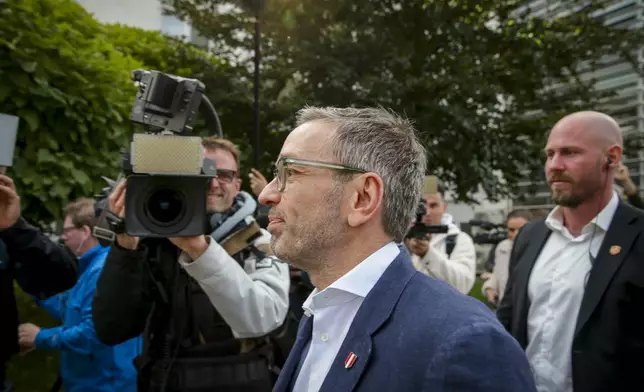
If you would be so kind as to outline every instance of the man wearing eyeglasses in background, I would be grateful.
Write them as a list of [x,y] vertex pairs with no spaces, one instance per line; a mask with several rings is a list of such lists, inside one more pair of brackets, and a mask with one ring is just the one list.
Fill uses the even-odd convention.
[[38,304],[50,313],[61,325],[51,328],[42,328],[31,323],[21,324],[18,329],[19,343],[24,352],[34,349],[56,351],[60,352],[60,373],[63,389],[68,392],[136,392],[136,372],[131,361],[140,353],[140,338],[135,338],[113,347],[105,346],[98,340],[92,320],[92,301],[96,287],[96,283],[110,248],[101,246],[92,234],[92,230],[97,221],[94,210],[94,199],[82,198],[67,205],[62,212],[64,217],[62,239],[67,247],[78,257],[79,279],[72,289],[44,300],[37,300]]
[[[256,208],[256,201],[247,192],[240,192],[239,151],[233,143],[225,139],[209,138],[203,141],[205,157],[216,162],[217,177],[211,181],[207,202],[211,236],[168,238],[180,251],[168,252],[167,260],[150,251],[150,242],[120,233],[107,259],[97,286],[97,293],[94,303],[94,318],[97,334],[105,344],[115,345],[143,332],[144,352],[136,361],[139,372],[139,391],[178,391],[185,392],[207,390],[218,391],[271,391],[275,375],[270,372],[275,364],[275,347],[268,335],[280,328],[284,322],[288,308],[289,277],[288,266],[272,256],[269,246],[270,235],[255,225],[252,216]],[[125,182],[120,182],[108,198],[109,210],[121,218],[125,215]],[[257,231],[234,241],[230,240],[247,229]],[[225,238],[227,244],[235,243],[239,245],[236,249],[221,245]]]

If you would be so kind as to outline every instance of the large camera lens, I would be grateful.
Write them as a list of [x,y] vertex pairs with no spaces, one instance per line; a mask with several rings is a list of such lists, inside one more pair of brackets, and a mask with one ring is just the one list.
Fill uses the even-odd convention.
[[146,214],[156,223],[160,225],[169,225],[181,219],[185,211],[185,201],[181,194],[175,190],[171,189],[158,189],[151,193],[144,205]]

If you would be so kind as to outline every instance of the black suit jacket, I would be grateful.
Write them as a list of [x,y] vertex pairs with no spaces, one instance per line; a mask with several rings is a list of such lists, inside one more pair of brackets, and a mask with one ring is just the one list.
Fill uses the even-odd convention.
[[[561,322],[576,322],[572,351],[572,373],[575,392],[631,391],[644,389],[644,213],[620,201],[591,270],[578,314],[568,320],[557,320]],[[518,341],[525,350],[527,343],[527,318],[530,305],[527,289],[533,266],[551,232],[545,224],[545,220],[541,219],[525,225],[515,240],[510,260],[510,277],[502,303],[497,311],[497,315],[503,325]]]
[[[12,269],[8,257],[4,243],[0,239],[0,321],[0,359],[0,367],[4,366],[4,364],[12,355],[18,351],[18,341],[17,337],[18,321],[17,307],[15,302]],[[0,369],[0,382],[2,382],[2,369]]]

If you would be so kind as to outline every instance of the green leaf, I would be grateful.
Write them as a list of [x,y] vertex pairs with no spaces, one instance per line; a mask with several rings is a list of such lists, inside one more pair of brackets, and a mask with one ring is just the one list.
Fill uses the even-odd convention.
[[72,171],[72,175],[75,180],[79,183],[83,185],[88,185],[91,181],[90,179],[85,172],[81,170],[73,169]]
[[9,97],[11,93],[11,89],[9,85],[5,83],[0,83],[0,103],[2,103]]
[[296,20],[295,15],[293,11],[289,9],[287,9],[284,14],[282,18],[282,22],[284,26],[288,29],[294,29],[296,26]]
[[18,113],[19,117],[26,121],[32,131],[36,131],[39,127],[39,122],[40,124],[38,113],[32,110],[28,109],[22,109],[18,111]]
[[50,195],[54,197],[67,198],[69,195],[71,188],[67,185],[65,185],[62,181],[58,180],[54,184],[49,193]]
[[29,61],[27,62],[20,62],[20,65],[21,67],[25,72],[32,73],[37,69],[38,63],[34,61]]
[[38,150],[37,159],[37,161],[39,164],[55,162],[56,160],[54,156],[52,155],[50,151],[43,148],[42,148]]

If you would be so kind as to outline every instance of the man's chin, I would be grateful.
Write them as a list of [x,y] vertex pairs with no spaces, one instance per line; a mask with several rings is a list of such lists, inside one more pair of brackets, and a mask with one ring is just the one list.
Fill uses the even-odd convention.
[[552,200],[554,204],[563,207],[571,208],[575,208],[579,206],[583,202],[582,198],[573,195],[567,194],[562,194],[556,192],[552,194]]
[[284,250],[283,242],[279,235],[273,234],[271,232],[270,246],[273,253],[276,257],[284,261],[288,261],[283,258],[289,256],[285,254],[284,255],[283,248]]
[[222,213],[227,211],[232,207],[230,206],[226,206],[221,203],[217,202],[218,203],[208,203],[207,206],[207,212],[210,213]]

